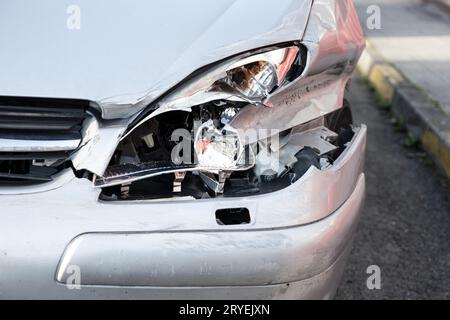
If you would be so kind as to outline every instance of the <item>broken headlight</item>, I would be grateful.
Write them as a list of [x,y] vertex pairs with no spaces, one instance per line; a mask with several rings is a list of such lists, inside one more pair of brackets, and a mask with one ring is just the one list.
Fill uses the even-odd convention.
[[270,96],[280,87],[299,76],[303,70],[304,54],[302,47],[292,45],[285,47],[259,51],[253,54],[246,54],[222,62],[195,76],[170,92],[153,105],[153,109],[135,122],[122,139],[107,169],[102,177],[96,177],[95,185],[101,187],[115,188],[115,193],[127,197],[131,188],[138,189],[140,185],[149,190],[149,184],[156,188],[155,192],[161,193],[163,186],[169,196],[175,193],[179,195],[187,194],[196,197],[219,194],[224,192],[226,182],[232,177],[233,173],[251,171],[257,162],[258,145],[247,141],[240,131],[229,125],[241,109],[250,104],[262,107],[271,107]]
[[168,93],[156,103],[152,105],[153,112],[146,114],[136,120],[128,133],[149,119],[159,114],[173,110],[183,110],[190,111],[191,107],[213,101],[224,101],[245,102],[263,106],[271,106],[270,96],[277,88],[301,75],[304,68],[306,56],[306,49],[302,46],[289,46],[284,48],[276,48],[253,54],[245,54],[219,63],[211,67],[205,72],[199,72],[183,83],[176,89]]

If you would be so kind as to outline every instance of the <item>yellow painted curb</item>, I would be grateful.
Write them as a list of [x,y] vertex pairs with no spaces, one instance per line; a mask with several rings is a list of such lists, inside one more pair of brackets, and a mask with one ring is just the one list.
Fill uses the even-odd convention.
[[401,74],[393,67],[387,64],[378,64],[373,67],[369,75],[368,80],[371,85],[375,90],[381,98],[383,103],[391,104],[393,99],[396,87],[398,83],[405,81]]
[[[423,146],[431,152],[444,170],[448,178],[450,178],[450,150],[444,142],[433,132],[429,129],[426,129],[422,138],[422,142]],[[450,142],[450,132],[446,132],[445,136]]]
[[[357,65],[357,71],[358,75],[367,80],[372,88],[376,91],[381,103],[387,105],[392,105],[395,92],[397,87],[402,83],[409,83],[401,74],[397,69],[383,59],[368,40],[366,43],[366,49],[362,55]],[[450,130],[443,133],[443,139],[430,129],[425,119],[424,121],[424,133],[421,140],[423,146],[433,157],[450,179]]]

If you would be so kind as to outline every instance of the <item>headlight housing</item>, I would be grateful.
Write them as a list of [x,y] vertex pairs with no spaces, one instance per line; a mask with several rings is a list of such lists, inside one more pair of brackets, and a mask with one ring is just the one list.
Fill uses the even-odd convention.
[[197,74],[190,79],[184,82],[178,87],[164,96],[157,102],[151,106],[151,112],[138,117],[124,137],[144,122],[157,115],[168,111],[179,110],[190,111],[190,107],[213,101],[229,101],[250,103],[255,105],[271,107],[270,96],[275,93],[276,89],[288,82],[299,77],[305,68],[306,54],[306,48],[299,44],[282,47],[275,47],[260,49],[253,53],[245,53],[218,63],[204,71]]
[[[223,193],[225,181],[235,172],[243,172],[254,167],[256,162],[257,145],[246,142],[238,131],[229,124],[239,110],[249,104],[264,108],[271,107],[270,97],[280,88],[300,75],[304,68],[305,52],[301,46],[292,44],[281,47],[273,47],[237,56],[219,63],[200,73],[170,92],[158,101],[149,113],[139,119],[122,138],[121,143],[104,175],[96,178],[95,185],[99,187],[123,186],[134,182],[174,173],[177,186],[172,190],[180,190],[180,184],[188,173],[198,176],[213,193]],[[174,139],[173,133],[181,128],[185,131]],[[178,156],[173,157],[175,149]]]

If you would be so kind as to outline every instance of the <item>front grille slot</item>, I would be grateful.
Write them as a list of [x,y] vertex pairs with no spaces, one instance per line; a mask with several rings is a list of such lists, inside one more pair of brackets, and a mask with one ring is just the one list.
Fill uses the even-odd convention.
[[53,118],[34,116],[21,117],[15,116],[5,116],[0,118],[0,130],[19,130],[23,131],[27,130],[32,131],[39,131],[41,130],[52,131],[56,130],[61,131],[71,131],[79,129],[80,118]]
[[82,137],[81,132],[83,122],[88,116],[87,110],[90,102],[83,100],[35,98],[0,96],[0,182],[13,180],[22,181],[26,180],[37,181],[46,181],[51,180],[51,175],[60,170],[62,165],[72,152],[80,145]]
[[[57,131],[58,135],[72,134],[81,139],[80,130],[83,121],[86,117],[86,112],[88,105],[88,101],[78,100],[54,99],[32,98],[0,97],[0,139],[6,134],[12,134],[25,137],[28,135],[33,136],[37,135],[45,137],[46,134],[52,135],[52,131]],[[49,141],[54,139],[54,135],[49,137]]]

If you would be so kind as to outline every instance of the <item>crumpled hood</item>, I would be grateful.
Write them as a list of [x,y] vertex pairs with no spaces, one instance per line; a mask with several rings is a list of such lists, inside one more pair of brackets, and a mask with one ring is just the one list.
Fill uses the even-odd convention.
[[[134,113],[139,110],[134,106],[140,101],[150,102],[162,94],[198,68],[237,53],[259,47],[281,42],[301,39],[307,22],[312,0],[161,0],[157,1],[141,0],[79,0],[75,1],[53,0],[28,1],[24,0],[0,0],[0,95],[88,99],[103,105],[117,105],[117,111],[103,116],[110,118],[125,116],[124,108]],[[74,3],[80,8],[80,29],[68,29],[67,21],[72,15],[67,10]]]

